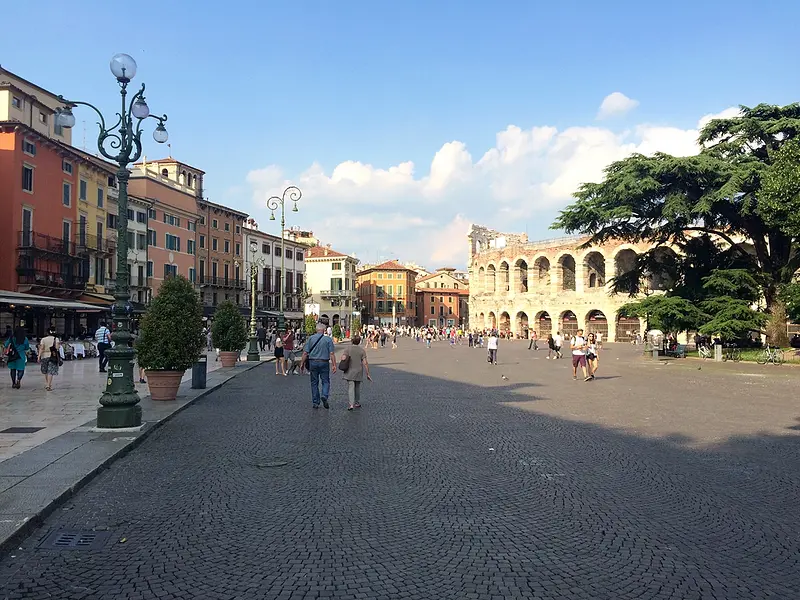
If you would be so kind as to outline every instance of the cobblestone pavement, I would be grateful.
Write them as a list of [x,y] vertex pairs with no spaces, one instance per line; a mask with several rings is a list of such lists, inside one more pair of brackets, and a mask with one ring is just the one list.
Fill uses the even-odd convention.
[[[13,554],[0,560],[0,598],[254,599],[327,598],[356,599],[492,599],[496,598],[683,599],[800,598],[800,524],[796,516],[800,484],[796,397],[798,371],[775,371],[762,378],[712,366],[648,364],[623,345],[603,353],[604,380],[573,382],[564,362],[547,361],[519,343],[501,345],[499,366],[487,365],[483,351],[440,344],[429,350],[403,339],[399,349],[371,352],[375,384],[365,384],[363,410],[346,412],[345,387],[336,374],[330,411],[311,409],[306,378],[276,376],[269,365],[253,370],[184,411],[78,493]],[[97,530],[110,537],[95,550],[38,548],[39,544],[56,529]],[[707,422],[683,427],[696,437],[670,435],[676,416],[654,430],[644,420],[676,403],[688,411],[685,419]],[[709,402],[714,414],[695,408]],[[731,424],[718,429],[715,420]]]

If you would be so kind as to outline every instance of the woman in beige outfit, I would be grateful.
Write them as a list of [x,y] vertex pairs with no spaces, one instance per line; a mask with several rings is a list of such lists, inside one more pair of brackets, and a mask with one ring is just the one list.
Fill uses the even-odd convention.
[[356,335],[352,338],[352,346],[343,352],[350,357],[349,367],[344,373],[344,378],[348,383],[348,387],[349,405],[348,410],[352,411],[356,408],[361,408],[360,399],[360,387],[365,375],[368,381],[372,381],[369,371],[369,367],[365,349],[359,346],[361,340],[360,336]]

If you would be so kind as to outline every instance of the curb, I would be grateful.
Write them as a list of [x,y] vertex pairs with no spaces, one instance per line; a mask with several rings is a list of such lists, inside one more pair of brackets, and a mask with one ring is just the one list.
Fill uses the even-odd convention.
[[100,464],[84,475],[40,509],[34,515],[23,522],[3,540],[0,540],[0,558],[4,557],[15,546],[25,538],[31,535],[33,531],[41,526],[46,518],[115,461],[123,457],[140,445],[147,437],[184,410],[219,389],[238,376],[269,362],[275,359],[271,357],[256,363],[249,364],[245,361],[241,361],[247,366],[241,368],[241,372],[237,373],[225,380],[201,391],[196,397],[179,406],[171,413],[156,421],[147,424],[136,437],[104,459]]

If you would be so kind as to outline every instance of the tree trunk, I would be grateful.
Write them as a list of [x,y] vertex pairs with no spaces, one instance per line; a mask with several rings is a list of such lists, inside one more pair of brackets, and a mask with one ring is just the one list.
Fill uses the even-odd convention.
[[768,291],[765,296],[769,318],[766,328],[767,330],[768,342],[772,345],[785,347],[789,344],[787,328],[787,315],[785,303],[778,299],[777,293]]

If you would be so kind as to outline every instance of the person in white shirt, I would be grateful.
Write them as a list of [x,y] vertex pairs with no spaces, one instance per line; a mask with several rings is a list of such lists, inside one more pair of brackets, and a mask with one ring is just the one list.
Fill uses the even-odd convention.
[[488,362],[491,364],[497,365],[497,361],[498,339],[496,331],[493,331],[489,334],[487,346],[488,352]]
[[555,357],[558,359],[562,358],[561,350],[563,343],[563,337],[559,330],[554,337],[554,343]]
[[577,367],[581,366],[585,382],[591,379],[587,374],[587,367],[586,354],[587,344],[586,340],[583,336],[583,330],[579,329],[576,335],[571,340],[572,359],[573,369],[573,379],[577,379]]
[[598,358],[600,345],[600,334],[589,333],[587,339],[586,358],[588,367],[589,377],[590,380],[594,380],[598,367],[599,360]]

